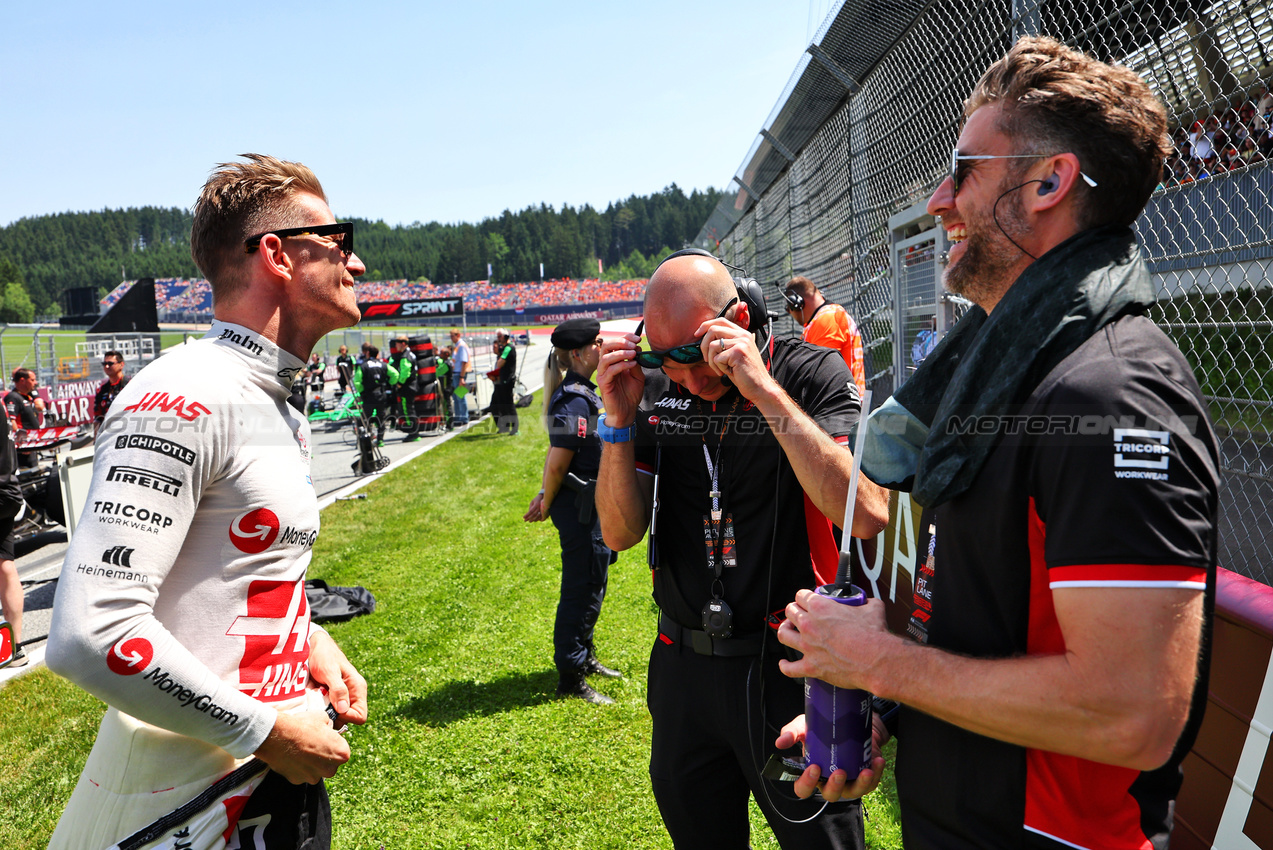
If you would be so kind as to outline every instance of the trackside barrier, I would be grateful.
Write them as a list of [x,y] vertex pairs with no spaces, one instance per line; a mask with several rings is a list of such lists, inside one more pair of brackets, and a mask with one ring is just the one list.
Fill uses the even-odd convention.
[[1273,588],[1230,571],[1221,569],[1218,576],[1211,673],[1206,714],[1195,745],[1184,761],[1184,781],[1176,809],[1176,824],[1171,843],[1172,850],[1200,850],[1214,847],[1226,850],[1249,850],[1273,847],[1273,761],[1269,760],[1270,730],[1273,726],[1273,665],[1269,664],[1273,648]]

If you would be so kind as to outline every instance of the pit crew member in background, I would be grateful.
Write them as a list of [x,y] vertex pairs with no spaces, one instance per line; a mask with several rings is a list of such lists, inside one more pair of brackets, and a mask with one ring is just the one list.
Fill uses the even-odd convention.
[[335,222],[315,174],[301,164],[249,153],[247,162],[225,163],[214,169],[195,206],[191,255],[213,286],[215,321],[206,337],[158,359],[132,380],[113,404],[97,437],[92,484],[60,579],[47,652],[49,668],[76,682],[109,704],[93,749],[52,840],[54,850],[106,847],[201,794],[253,753],[272,768],[232,797],[212,802],[220,821],[180,835],[179,845],[194,850],[232,846],[329,847],[330,811],[323,782],[350,758],[350,748],[323,711],[323,689],[341,722],[363,723],[367,717],[366,683],[327,634],[311,623],[303,583],[320,521],[310,477],[310,425],[288,402],[291,383],[324,333],[359,321],[353,278],[366,270],[352,249],[353,226]]
[[392,413],[399,429],[406,432],[402,442],[410,442],[419,439],[419,422],[414,411],[415,397],[418,391],[416,360],[414,354],[410,351],[405,337],[398,337],[390,341],[390,355],[387,364],[397,372],[392,387]]
[[[943,280],[948,289],[976,303],[893,397],[873,414],[862,470],[883,485],[909,490],[924,508],[913,611],[905,636],[888,632],[881,600],[853,608],[799,593],[778,636],[804,658],[782,664],[789,676],[811,676],[901,702],[895,771],[906,848],[1164,848],[1168,843],[1183,758],[1192,745],[1205,706],[1217,545],[1218,447],[1198,384],[1184,356],[1146,315],[1157,295],[1131,226],[1156,188],[1170,144],[1164,108],[1136,72],[1098,61],[1051,39],[1026,37],[987,70],[964,105],[965,120],[950,167],[927,204],[953,242]],[[797,788],[808,794],[813,776],[807,771]]]
[[[4,403],[14,437],[21,431],[37,430],[43,427],[45,408],[45,401],[36,394],[38,380],[33,370],[19,367],[12,373],[13,387],[4,398]],[[38,451],[18,451],[19,466],[24,468],[35,467],[38,461]]]
[[490,411],[495,421],[498,433],[506,433],[511,436],[518,434],[519,420],[514,399],[514,393],[517,375],[517,354],[516,345],[506,329],[500,328],[496,330],[493,348],[494,355],[497,359],[493,368],[488,374],[494,384],[490,407]]
[[0,417],[0,612],[10,625],[13,644],[11,667],[26,666],[28,658],[21,645],[24,604],[24,591],[16,568],[14,524],[25,506],[23,496],[17,478],[17,455],[11,435],[8,417]]
[[[847,366],[837,352],[748,330],[754,308],[741,300],[729,271],[717,259],[692,249],[670,255],[655,271],[645,292],[644,313],[650,351],[638,352],[639,336],[631,333],[603,344],[598,381],[607,414],[598,430],[604,445],[596,499],[606,544],[621,552],[640,542],[648,529],[654,593],[661,614],[649,666],[648,704],[654,721],[650,772],[655,798],[675,847],[748,847],[747,795],[751,792],[784,849],[863,847],[861,810],[857,802],[803,803],[759,776],[777,732],[803,705],[802,685],[781,675],[775,663],[782,649],[770,635],[784,606],[798,590],[833,580],[838,560],[829,519],[842,521],[852,464],[846,438],[858,418],[859,400]],[[851,533],[873,538],[887,520],[886,497],[867,481],[859,493]],[[709,634],[709,604],[732,609],[732,634]]]
[[306,367],[307,372],[309,389],[311,393],[321,396],[323,392],[325,383],[324,379],[325,365],[318,352],[314,352],[311,357],[310,361]]
[[129,379],[124,375],[125,362],[123,355],[118,351],[112,350],[106,352],[103,358],[102,365],[106,378],[98,388],[94,398],[94,422],[95,432],[101,425],[113,401],[127,384]]
[[359,366],[354,375],[355,392],[359,395],[363,413],[369,421],[373,421],[377,432],[377,444],[382,446],[388,418],[391,387],[397,378],[397,371],[379,358],[379,348],[369,344],[366,349],[366,358]]
[[348,389],[350,378],[346,378],[347,372],[351,376],[355,365],[353,358],[349,355],[347,345],[341,345],[338,351],[338,355],[334,362],[337,367],[338,381],[340,397],[336,400],[339,403]]
[[[470,348],[457,329],[453,329],[449,332],[453,348],[451,382],[454,405],[454,412],[453,423],[457,427],[468,425],[469,417],[467,395],[467,376],[471,366],[471,357]],[[466,387],[465,392],[455,392],[460,387]]]
[[860,393],[865,393],[865,372],[862,339],[856,323],[843,306],[827,300],[821,291],[807,277],[797,276],[790,280],[783,292],[787,313],[803,326],[803,340],[812,344],[838,350],[850,368]]
[[435,361],[438,389],[441,394],[443,427],[448,431],[452,426],[452,413],[451,358],[453,352],[451,346],[443,346],[437,349]]

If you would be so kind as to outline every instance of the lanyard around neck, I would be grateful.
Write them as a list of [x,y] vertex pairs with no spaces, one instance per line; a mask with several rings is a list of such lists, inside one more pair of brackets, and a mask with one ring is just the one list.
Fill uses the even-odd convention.
[[704,435],[702,448],[711,488],[709,495],[711,499],[711,517],[713,528],[713,548],[715,552],[715,572],[717,580],[721,578],[723,567],[723,551],[724,529],[720,484],[721,458],[724,439],[731,419],[736,409],[740,395],[736,395],[723,424],[718,440],[715,459],[710,455]]

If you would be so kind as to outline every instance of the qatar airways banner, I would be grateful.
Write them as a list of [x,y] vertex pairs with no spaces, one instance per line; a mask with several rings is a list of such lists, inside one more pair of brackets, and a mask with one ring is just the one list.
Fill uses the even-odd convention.
[[359,303],[363,321],[409,318],[442,318],[461,317],[464,313],[462,298],[458,297],[428,299]]
[[93,405],[96,392],[102,381],[98,380],[86,380],[61,383],[54,387],[39,387],[36,391],[37,395],[42,398],[45,404],[45,424],[51,426],[55,423],[64,423],[70,425],[77,425],[91,423],[93,419]]
[[605,313],[600,310],[573,310],[575,311],[560,312],[530,313],[526,315],[525,321],[536,324],[558,324],[570,319],[582,318],[605,319]]

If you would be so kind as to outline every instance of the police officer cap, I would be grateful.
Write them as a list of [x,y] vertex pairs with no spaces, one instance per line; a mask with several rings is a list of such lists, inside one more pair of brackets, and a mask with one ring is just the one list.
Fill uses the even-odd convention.
[[595,341],[600,332],[600,324],[598,320],[587,318],[575,318],[561,323],[552,331],[551,342],[554,347],[569,350],[578,349]]

